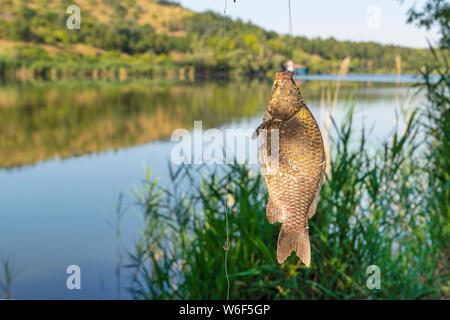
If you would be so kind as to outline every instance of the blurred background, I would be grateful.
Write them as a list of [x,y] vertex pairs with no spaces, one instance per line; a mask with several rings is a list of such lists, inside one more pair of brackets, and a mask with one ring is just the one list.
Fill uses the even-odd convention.
[[[228,288],[224,270],[225,212],[229,213],[231,246],[228,259],[231,299],[387,299],[448,298],[449,162],[449,95],[448,58],[450,9],[448,1],[434,0],[412,1],[319,1],[181,0],[84,0],[72,1],[32,0],[0,0],[0,296],[21,299],[225,299]],[[243,165],[217,166],[175,166],[170,162],[172,132],[178,128],[193,129],[194,121],[201,120],[204,128],[255,128],[261,123],[276,71],[292,70],[307,104],[322,129],[329,157],[328,171],[316,215],[311,221],[312,263],[308,270],[293,257],[280,267],[275,258],[278,225],[270,225],[265,218],[266,189],[255,167]],[[381,268],[382,289],[372,290],[366,286],[366,268],[374,264]],[[82,274],[82,290],[68,290],[66,268],[78,264]]]

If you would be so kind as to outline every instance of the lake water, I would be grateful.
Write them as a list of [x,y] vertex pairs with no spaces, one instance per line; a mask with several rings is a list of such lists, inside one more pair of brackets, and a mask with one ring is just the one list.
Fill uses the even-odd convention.
[[[220,83],[162,83],[140,80],[127,82],[91,82],[77,83],[67,82],[49,83],[3,84],[0,89],[0,258],[8,258],[19,273],[12,283],[12,297],[20,299],[117,299],[115,277],[115,241],[114,232],[107,223],[108,213],[113,213],[120,192],[129,193],[133,184],[138,184],[144,177],[144,165],[153,168],[154,175],[161,177],[162,183],[168,183],[167,166],[174,143],[169,141],[172,131],[178,128],[192,129],[195,120],[202,120],[203,128],[256,128],[261,121],[270,92],[271,83],[245,80],[229,83],[227,89]],[[416,90],[406,83],[380,82],[373,77],[362,81],[342,82],[334,115],[339,124],[350,104],[355,108],[355,129],[360,131],[363,126],[370,129],[369,141],[372,148],[392,133],[396,109],[406,108],[410,102],[417,107],[425,101],[422,95],[413,95]],[[332,101],[336,84],[331,81],[313,81],[299,82],[306,102],[322,127],[326,118],[323,109]],[[140,218],[130,210],[122,220],[122,250],[131,249],[140,233]],[[67,290],[66,285],[66,267],[77,264],[82,269],[82,290]],[[125,287],[130,283],[125,271],[121,285]],[[129,298],[127,291],[123,289],[120,297]]]
[[[299,80],[308,80],[331,81],[337,81],[339,77],[341,81],[350,82],[355,82],[390,83],[408,83],[412,84],[416,83],[420,81],[420,75],[406,74],[394,75],[396,74],[380,74],[376,75],[368,74],[348,74],[344,76],[333,75],[327,74],[314,74],[310,75],[298,75],[297,78]],[[431,81],[438,81],[439,77],[438,75],[432,75],[430,78]]]

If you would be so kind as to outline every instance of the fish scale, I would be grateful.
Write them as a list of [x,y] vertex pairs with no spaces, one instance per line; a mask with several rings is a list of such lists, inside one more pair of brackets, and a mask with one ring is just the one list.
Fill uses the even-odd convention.
[[[278,240],[277,251],[277,258],[279,263],[284,262],[293,250],[305,265],[310,266],[310,248],[308,226],[308,219],[314,215],[325,170],[325,154],[322,137],[316,121],[304,102],[301,94],[294,81],[290,71],[277,73],[271,95],[262,124],[257,128],[257,135],[262,128],[267,130],[266,141],[262,141],[265,136],[261,136],[260,152],[263,169],[270,169],[265,177],[269,195],[269,199],[266,210],[267,217],[270,223],[281,222],[281,228]],[[269,156],[271,152],[271,130],[279,130],[279,156],[278,167],[274,167],[274,164],[263,159],[264,150]]]

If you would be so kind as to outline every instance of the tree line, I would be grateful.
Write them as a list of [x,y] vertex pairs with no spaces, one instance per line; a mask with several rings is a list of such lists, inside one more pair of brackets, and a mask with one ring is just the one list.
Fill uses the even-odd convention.
[[[193,67],[198,72],[216,74],[224,71],[225,61],[231,73],[243,75],[269,75],[281,68],[291,54],[291,45],[288,36],[265,30],[251,23],[240,20],[225,19],[226,28],[224,31],[224,17],[220,14],[212,12],[197,13],[165,22],[166,33],[157,32],[150,24],[136,24],[138,12],[130,15],[130,7],[138,5],[132,1],[103,0],[114,10],[109,23],[101,22],[95,14],[86,10],[81,12],[82,26],[81,30],[68,30],[65,25],[67,17],[65,10],[70,1],[61,1],[51,6],[45,6],[52,1],[40,1],[41,6],[30,6],[26,0],[15,5],[11,0],[2,0],[2,6],[7,13],[0,17],[0,38],[18,42],[14,49],[2,54],[0,58],[0,68],[23,66],[29,67],[43,61],[50,67],[58,65],[62,68],[67,67],[67,62],[74,62],[78,65],[83,64],[89,69],[104,65],[120,65],[127,69],[140,70],[144,64],[148,68],[168,68]],[[324,39],[318,38],[312,39],[298,36],[293,39],[294,47],[294,61],[306,65],[310,73],[333,73],[337,71],[340,61],[348,56],[352,57],[349,71],[355,73],[397,73],[396,57],[401,57],[403,73],[414,73],[431,58],[430,51],[390,45],[383,45],[371,42],[338,41],[333,38]],[[70,47],[77,42],[102,51],[96,54],[74,52]],[[177,5],[168,1],[158,1],[160,6],[167,6],[176,11]],[[47,52],[44,45],[54,46],[62,49],[55,52]]]

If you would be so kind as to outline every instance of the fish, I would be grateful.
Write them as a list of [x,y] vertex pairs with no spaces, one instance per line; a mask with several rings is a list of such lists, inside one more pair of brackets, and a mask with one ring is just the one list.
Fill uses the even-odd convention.
[[[311,258],[308,220],[314,216],[318,202],[320,192],[324,179],[326,163],[326,156],[322,136],[318,125],[311,112],[306,105],[301,93],[294,80],[290,71],[276,73],[271,96],[268,103],[262,124],[255,130],[254,137],[260,136],[260,158],[269,195],[266,207],[266,217],[271,225],[279,221],[281,225],[277,245],[277,260],[281,264],[294,252],[303,263],[309,267]],[[278,133],[278,159],[277,166],[275,169],[273,162],[267,161],[267,155],[271,155],[273,130]],[[264,135],[260,135],[261,130],[266,130]]]

